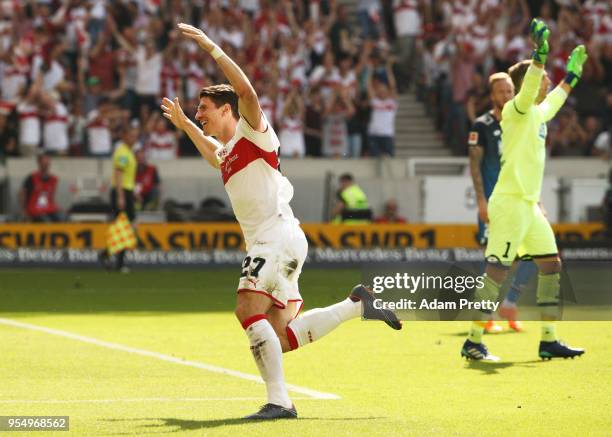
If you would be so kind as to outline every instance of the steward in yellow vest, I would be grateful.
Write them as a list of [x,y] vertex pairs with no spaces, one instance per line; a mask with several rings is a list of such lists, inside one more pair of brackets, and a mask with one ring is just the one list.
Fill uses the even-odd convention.
[[333,223],[354,224],[366,224],[371,223],[372,217],[372,211],[369,206],[368,200],[366,195],[360,187],[354,183],[353,175],[347,173],[340,176],[339,180],[338,201],[332,213]]

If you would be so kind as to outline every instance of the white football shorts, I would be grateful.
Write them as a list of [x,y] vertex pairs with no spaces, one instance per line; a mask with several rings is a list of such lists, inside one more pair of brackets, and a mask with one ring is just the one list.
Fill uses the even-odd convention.
[[308,250],[308,244],[303,231],[294,217],[290,219],[281,219],[275,225],[258,235],[255,241],[251,246],[243,263],[237,292],[251,292],[263,294],[272,299],[274,305],[279,308],[285,308],[288,302],[298,302],[298,312],[303,300],[299,292],[298,281]]

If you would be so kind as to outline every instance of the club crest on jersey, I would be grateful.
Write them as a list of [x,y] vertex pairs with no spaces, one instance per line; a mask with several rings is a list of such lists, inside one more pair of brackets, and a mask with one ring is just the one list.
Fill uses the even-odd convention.
[[217,151],[217,156],[219,160],[219,161],[223,161],[227,156],[229,153],[229,152],[224,146]]
[[547,134],[547,127],[545,123],[543,123],[540,125],[539,132],[539,137],[543,139],[545,139]]
[[478,143],[478,139],[479,137],[477,132],[473,131],[469,133],[468,144],[471,145],[477,145]]

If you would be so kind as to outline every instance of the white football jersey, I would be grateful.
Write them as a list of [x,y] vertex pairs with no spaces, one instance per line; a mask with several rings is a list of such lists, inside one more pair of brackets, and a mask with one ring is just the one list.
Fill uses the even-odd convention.
[[266,132],[256,132],[243,117],[239,119],[234,136],[229,142],[217,150],[217,157],[219,161],[223,181],[237,219],[243,232],[247,249],[256,241],[256,237],[278,222],[279,219],[288,219],[295,218],[289,204],[293,196],[293,188],[290,182],[280,172],[278,153],[280,145],[279,139],[263,113],[262,116],[267,127]]

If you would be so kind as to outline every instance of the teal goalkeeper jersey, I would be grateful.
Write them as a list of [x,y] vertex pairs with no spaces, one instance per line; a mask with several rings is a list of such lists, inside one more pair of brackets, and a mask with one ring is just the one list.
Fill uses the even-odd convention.
[[502,131],[501,154],[501,168],[498,180],[492,195],[513,195],[529,201],[539,202],[544,172],[546,152],[545,143],[547,132],[546,122],[553,118],[567,97],[567,93],[559,86],[549,93],[544,101],[538,105],[535,104],[544,70],[531,65],[527,70],[520,91],[513,99],[506,103],[502,111],[501,127]]

